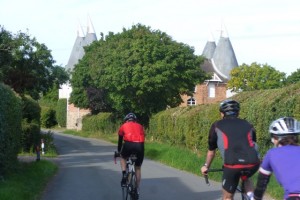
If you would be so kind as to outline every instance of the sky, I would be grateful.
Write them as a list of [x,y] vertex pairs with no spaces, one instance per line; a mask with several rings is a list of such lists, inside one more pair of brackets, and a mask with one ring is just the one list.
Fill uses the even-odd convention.
[[159,30],[171,36],[175,41],[184,43],[194,48],[197,55],[201,55],[206,43],[212,36],[218,42],[222,30],[226,31],[233,47],[239,65],[244,64],[249,65],[254,62],[261,64],[267,64],[279,71],[288,75],[300,68],[300,16],[299,12],[300,0],[290,0],[286,1],[278,0],[190,0],[25,0],[0,0],[0,24],[8,31],[15,33],[19,31],[28,33],[31,37],[35,37],[39,43],[44,43],[50,50],[57,65],[66,66],[77,35],[77,28],[79,23],[86,30],[88,15],[92,21],[98,40],[101,32],[106,36],[109,32],[120,33],[123,28],[129,29],[134,25],[139,23],[149,27],[153,30]]

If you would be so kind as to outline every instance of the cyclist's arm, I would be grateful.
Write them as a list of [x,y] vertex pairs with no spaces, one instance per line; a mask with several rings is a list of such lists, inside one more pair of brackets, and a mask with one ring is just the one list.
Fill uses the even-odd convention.
[[215,156],[216,150],[208,150],[206,158],[206,163],[204,164],[208,165],[205,167],[209,168]]
[[269,182],[270,178],[270,174],[268,175],[260,172],[258,176],[256,188],[254,192],[254,199],[257,200],[262,200],[262,198]]
[[118,144],[118,152],[120,152],[122,147],[123,141],[123,136],[119,135]]

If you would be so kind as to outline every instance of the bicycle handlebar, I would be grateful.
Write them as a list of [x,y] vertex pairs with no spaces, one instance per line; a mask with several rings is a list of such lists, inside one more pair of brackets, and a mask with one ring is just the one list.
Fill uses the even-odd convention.
[[210,184],[208,178],[208,173],[211,172],[220,172],[224,170],[222,169],[208,169],[206,172],[205,176],[204,174],[205,181],[208,186],[210,186]]

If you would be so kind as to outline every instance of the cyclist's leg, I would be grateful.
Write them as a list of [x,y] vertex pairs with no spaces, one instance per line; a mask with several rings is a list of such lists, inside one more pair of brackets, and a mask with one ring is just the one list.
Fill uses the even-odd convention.
[[141,180],[141,168],[144,158],[144,143],[137,143],[136,146],[137,155],[137,159],[135,165],[137,181],[137,187],[139,188]]
[[125,142],[122,147],[120,154],[121,154],[121,159],[120,159],[122,174],[121,186],[124,187],[126,185],[126,181],[127,177],[126,176],[126,163],[128,156],[129,158],[130,153],[128,145],[129,144]]
[[233,198],[234,194],[232,193],[230,193],[223,189],[223,200],[233,200]]
[[137,183],[137,187],[138,189],[141,181],[141,166],[135,166],[136,173]]
[[259,169],[259,165],[256,165],[252,167],[247,169],[248,172],[247,177],[248,177],[244,182],[245,190],[248,195],[249,197],[250,195],[248,194],[252,193],[253,195],[254,190],[254,186],[253,182],[251,178],[257,171]]
[[228,168],[224,167],[223,170],[222,186],[223,188],[223,200],[232,200],[238,184],[239,183],[240,171],[242,169],[236,169]]

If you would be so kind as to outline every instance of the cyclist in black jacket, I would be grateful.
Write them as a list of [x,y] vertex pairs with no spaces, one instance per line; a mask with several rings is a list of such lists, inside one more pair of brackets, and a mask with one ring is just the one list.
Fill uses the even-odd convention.
[[[246,175],[250,178],[259,168],[260,161],[256,143],[256,135],[254,127],[246,120],[238,118],[240,107],[239,102],[230,99],[222,102],[219,109],[222,119],[213,123],[210,129],[208,140],[208,150],[206,158],[206,162],[201,169],[202,174],[206,174],[214,158],[217,147],[219,150],[223,159],[223,175],[222,179],[223,195],[223,200],[232,200],[240,179],[240,175],[241,171],[246,169],[249,173]],[[254,187],[251,180],[247,179],[245,185],[248,196],[253,199],[253,193]]]

